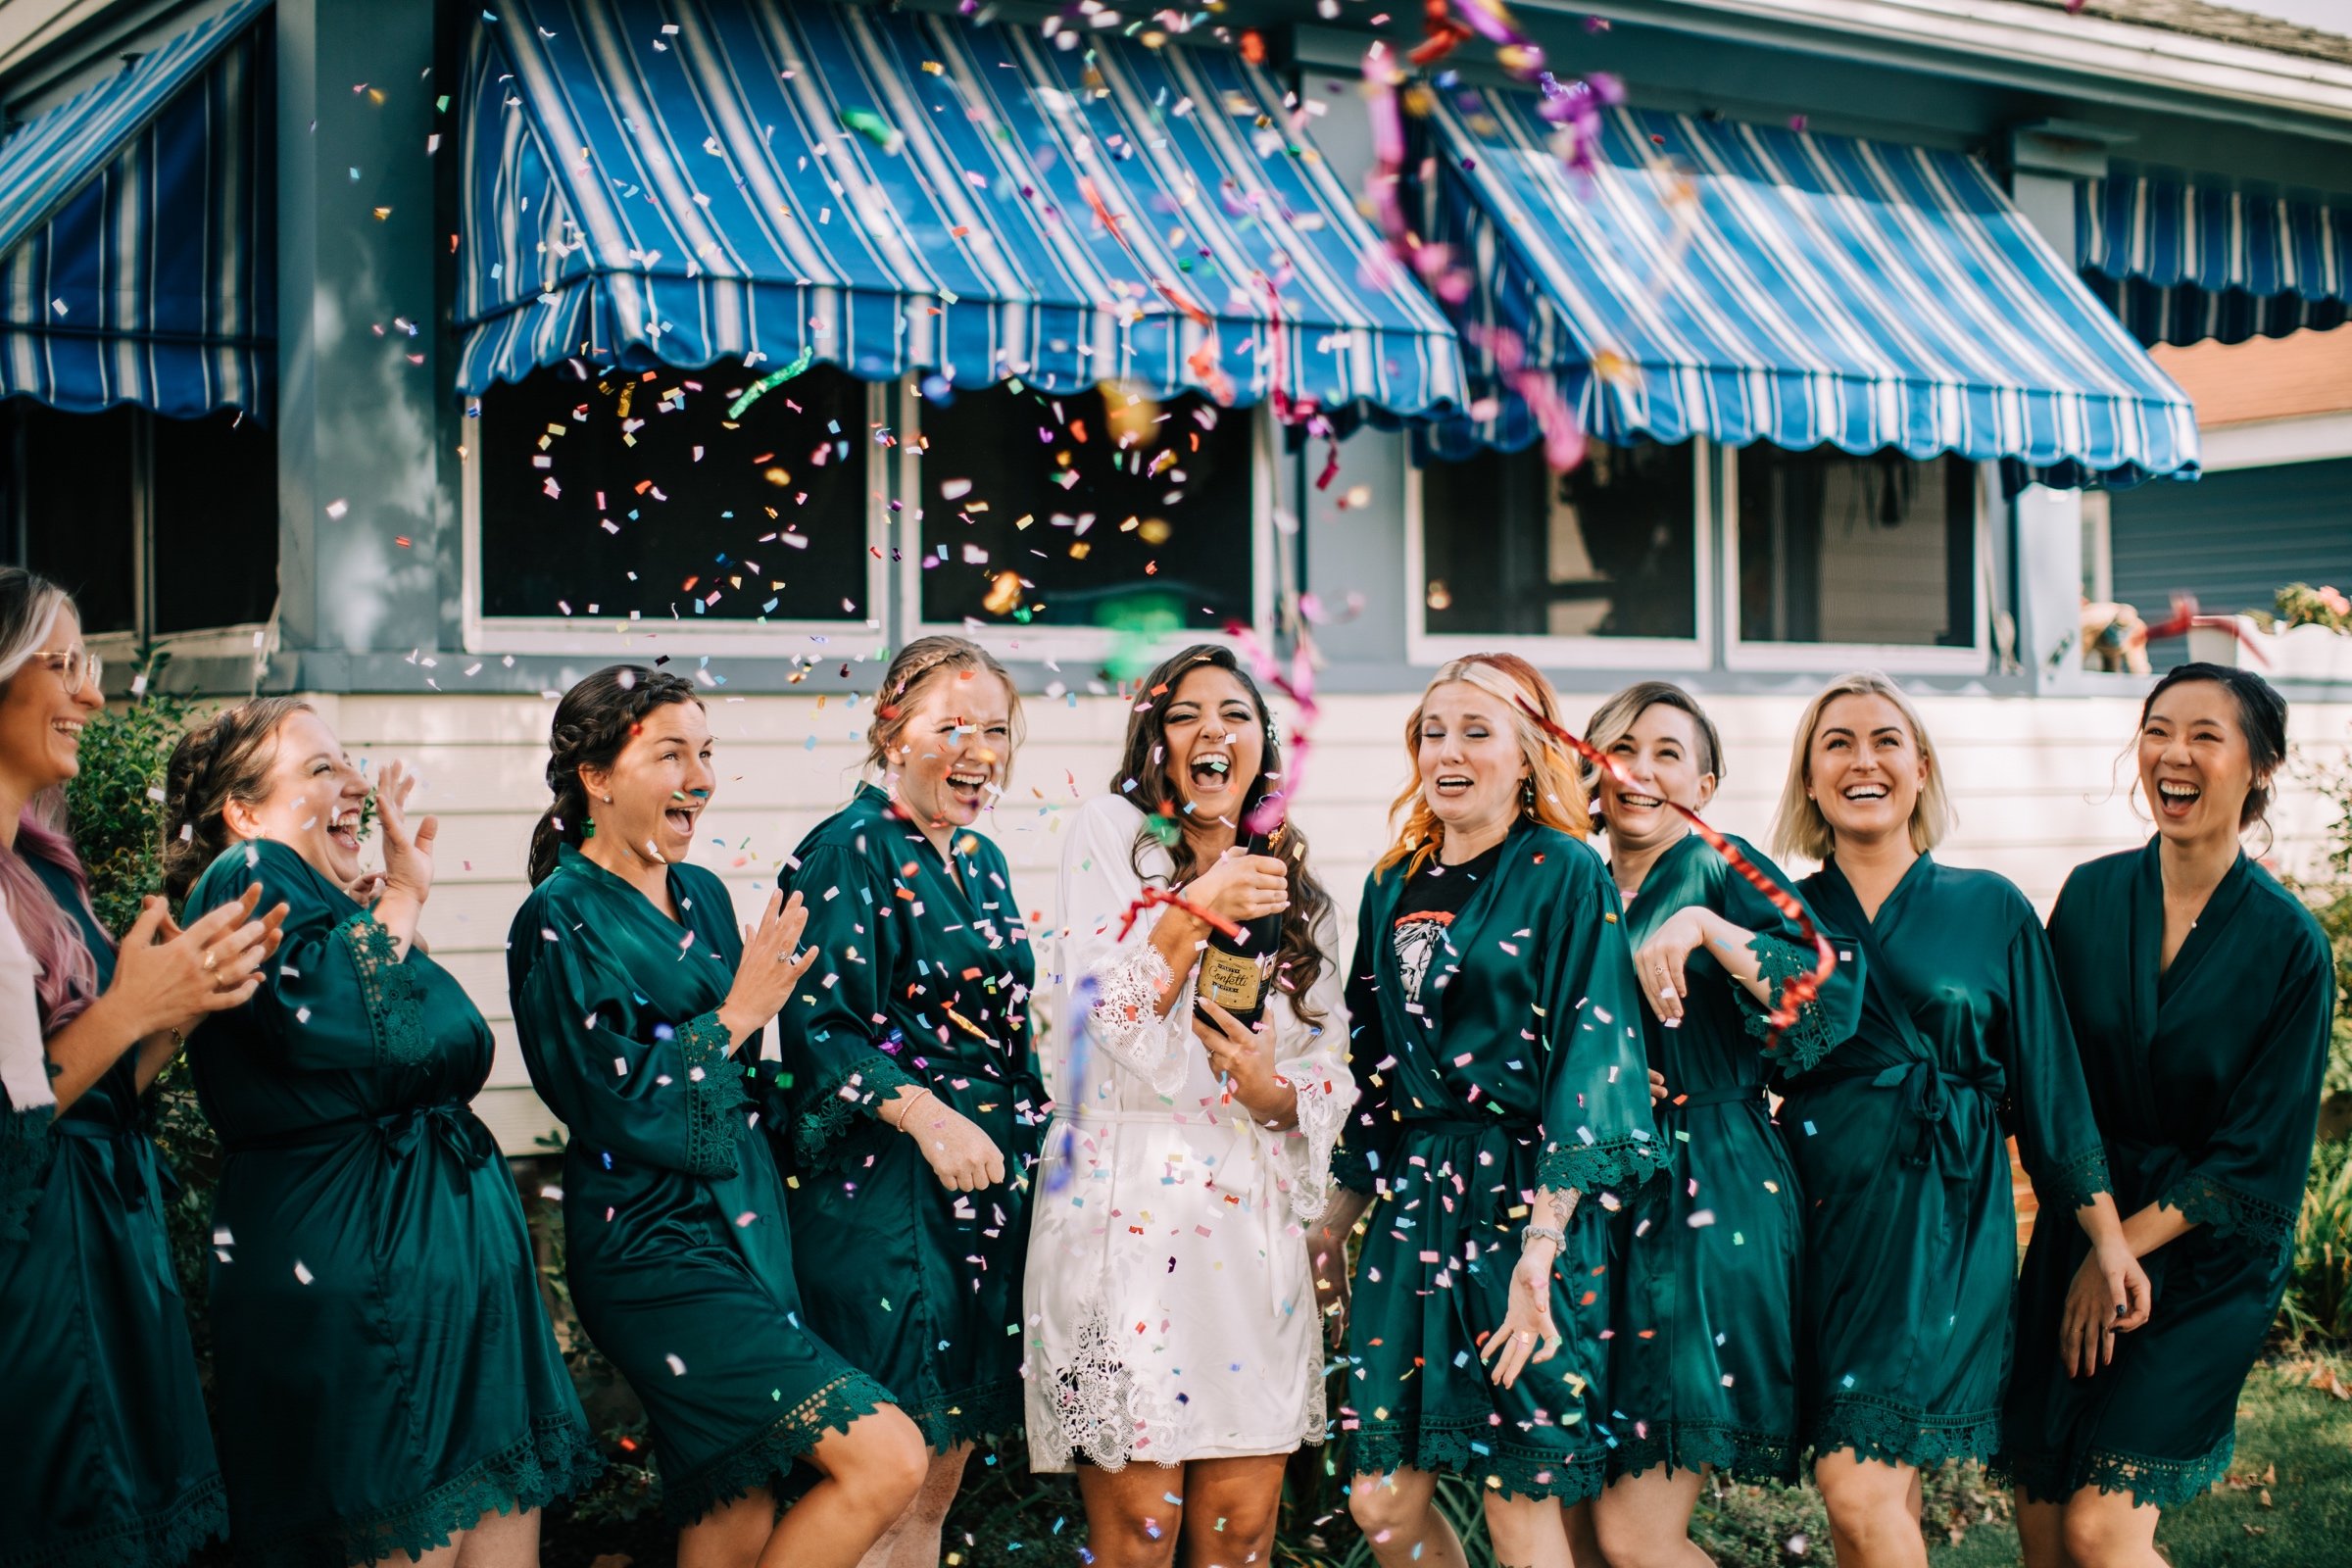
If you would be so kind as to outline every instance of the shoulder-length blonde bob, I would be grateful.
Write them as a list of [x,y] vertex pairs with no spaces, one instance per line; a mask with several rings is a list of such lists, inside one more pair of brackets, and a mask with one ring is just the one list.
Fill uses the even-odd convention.
[[1529,789],[1522,795],[1521,815],[1580,838],[1589,837],[1592,824],[1574,760],[1565,749],[1532,719],[1521,704],[1529,701],[1551,724],[1561,723],[1558,697],[1547,679],[1524,659],[1505,653],[1479,653],[1446,662],[1433,676],[1404,725],[1404,741],[1411,773],[1390,809],[1391,820],[1404,816],[1398,837],[1375,865],[1375,875],[1405,861],[1408,875],[1441,851],[1444,826],[1429,807],[1419,773],[1418,747],[1429,695],[1440,687],[1457,682],[1473,685],[1496,699],[1506,713],[1530,770]]
[[1915,852],[1924,855],[1932,851],[1953,827],[1956,818],[1946,791],[1938,753],[1915,706],[1892,680],[1877,671],[1854,671],[1836,678],[1809,703],[1795,730],[1788,772],[1770,832],[1773,851],[1781,857],[1797,856],[1826,862],[1835,848],[1835,835],[1809,791],[1810,747],[1829,704],[1844,696],[1871,696],[1885,699],[1898,710],[1927,766],[1909,824],[1909,837]]

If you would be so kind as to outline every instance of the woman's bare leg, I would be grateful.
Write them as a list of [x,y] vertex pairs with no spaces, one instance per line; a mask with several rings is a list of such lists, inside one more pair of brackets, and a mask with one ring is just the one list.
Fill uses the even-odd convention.
[[1920,1479],[1916,1467],[1860,1459],[1848,1448],[1819,1457],[1814,1471],[1828,1508],[1838,1568],[1929,1568],[1925,1541],[1920,1526]]
[[[1700,1471],[1660,1467],[1613,1480],[1594,1505],[1599,1549],[1609,1568],[1711,1568],[1712,1560],[1690,1541],[1688,1528],[1704,1481]],[[1579,1549],[1580,1568],[1585,1559]]]
[[1485,1498],[1485,1511],[1495,1563],[1498,1568],[1574,1568],[1562,1504],[1556,1499],[1508,1495],[1490,1492]]
[[2155,1549],[2153,1539],[2161,1514],[2156,1506],[2138,1504],[2131,1493],[2104,1493],[2094,1486],[2081,1489],[2066,1502],[2063,1520],[2063,1544],[2072,1568],[2164,1568],[2164,1560]]
[[[754,1559],[760,1568],[853,1568],[912,1503],[927,1477],[929,1456],[916,1426],[894,1406],[884,1406],[853,1422],[845,1432],[826,1432],[808,1458],[823,1477],[776,1523]],[[679,1568],[687,1568],[682,1545]]]
[[1094,1568],[1167,1568],[1174,1563],[1187,1513],[1186,1491],[1190,1478],[1188,1465],[1165,1466],[1138,1461],[1115,1471],[1081,1462],[1076,1469],[1087,1515],[1088,1546]]
[[1349,1489],[1349,1509],[1382,1568],[1469,1568],[1464,1549],[1453,1529],[1435,1505],[1436,1476],[1428,1472],[1401,1468],[1389,1474],[1356,1474]]
[[719,1505],[680,1531],[676,1568],[754,1568],[774,1527],[776,1506],[772,1493],[761,1487],[743,1496]]
[[1271,1561],[1288,1454],[1193,1460],[1185,1468],[1184,1568],[1262,1568]]
[[914,1500],[859,1562],[859,1568],[938,1568],[942,1555],[942,1533],[974,1445],[966,1443],[943,1453],[931,1453],[925,1481]]

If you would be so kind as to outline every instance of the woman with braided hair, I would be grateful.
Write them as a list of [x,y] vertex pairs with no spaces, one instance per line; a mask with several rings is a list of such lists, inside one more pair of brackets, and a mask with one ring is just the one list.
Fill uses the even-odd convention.
[[972,642],[937,635],[908,643],[885,670],[869,732],[870,781],[800,842],[779,882],[803,901],[819,982],[800,990],[781,1014],[777,1112],[767,1123],[780,1159],[795,1172],[791,1214],[809,1324],[858,1367],[887,1385],[921,1430],[933,1459],[922,1495],[868,1557],[869,1568],[937,1564],[943,1523],[974,1442],[1022,1429],[1020,1308],[1033,1165],[1045,1098],[1032,1057],[1029,1002],[1035,964],[1004,854],[974,827],[1007,778],[1018,740],[1018,698],[1002,665]]
[[[167,768],[166,886],[191,914],[260,896],[286,908],[283,949],[247,1002],[205,1022],[189,1045],[194,1087],[225,1153],[215,1202],[211,1297],[221,1460],[240,1563],[333,1568],[406,1555],[440,1568],[525,1568],[537,1560],[540,1508],[580,1488],[598,1467],[591,1435],[546,1314],[520,1203],[491,1133],[467,1108],[491,1070],[492,1032],[456,979],[425,954],[416,926],[432,888],[435,819],[407,817],[414,778],[395,760],[372,790],[321,717],[300,699],[271,696],[228,708],[181,738]],[[383,871],[362,871],[358,828],[372,793],[384,847]]]
[[[770,895],[758,925],[745,936],[721,879],[685,859],[715,785],[709,719],[689,681],[638,665],[612,665],[579,681],[556,707],[548,776],[555,799],[532,837],[528,866],[534,889],[510,929],[508,966],[514,1014],[534,1088],[567,1127],[564,1184],[568,1281],[583,1326],[646,1406],[667,1514],[680,1526],[679,1568],[851,1568],[915,1497],[926,1470],[922,1436],[886,1386],[843,1358],[808,1327],[796,1284],[785,1187],[756,1121],[744,1075],[766,1028],[816,956],[795,951],[808,918],[799,896]],[[778,1502],[803,1492],[779,1522]]]

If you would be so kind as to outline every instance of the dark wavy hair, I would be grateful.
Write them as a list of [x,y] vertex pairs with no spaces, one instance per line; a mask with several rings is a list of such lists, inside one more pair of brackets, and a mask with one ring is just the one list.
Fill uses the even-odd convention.
[[2143,703],[2139,724],[2143,730],[2157,699],[2170,689],[2193,681],[2213,682],[2228,691],[2234,701],[2250,755],[2253,782],[2241,807],[2239,828],[2241,834],[2259,823],[2267,826],[2267,810],[2273,799],[2273,781],[2286,755],[2288,704],[2263,677],[2249,670],[2200,662],[2174,666],[2154,685]]
[[313,710],[310,703],[296,697],[258,697],[224,710],[181,736],[167,761],[163,856],[164,892],[175,906],[183,903],[198,878],[233,841],[225,822],[224,809],[231,800],[257,806],[266,796],[269,777],[276,759],[276,733],[284,721],[296,712]]
[[[1200,643],[1174,654],[1143,678],[1111,787],[1151,818],[1183,822],[1182,801],[1168,778],[1163,715],[1184,676],[1203,666],[1224,670],[1240,681],[1256,712],[1264,748],[1259,773],[1246,790],[1237,829],[1286,775],[1280,742],[1261,693],[1231,648]],[[1283,917],[1275,973],[1300,1020],[1318,1026],[1324,1017],[1309,1008],[1304,999],[1330,959],[1316,945],[1315,929],[1332,906],[1330,897],[1309,868],[1307,841],[1295,822],[1288,822],[1282,852],[1288,862],[1289,906]],[[1166,846],[1173,862],[1173,881],[1182,885],[1207,868],[1194,860],[1192,843],[1180,830]],[[1139,876],[1151,880],[1144,868],[1147,850],[1162,842],[1149,824],[1131,848],[1131,863]]]
[[558,704],[551,727],[551,754],[545,774],[554,799],[532,833],[528,861],[528,879],[534,887],[554,871],[562,846],[583,844],[590,807],[581,767],[610,768],[652,710],[678,703],[703,704],[692,683],[682,676],[634,664],[617,664],[601,669],[575,683]]

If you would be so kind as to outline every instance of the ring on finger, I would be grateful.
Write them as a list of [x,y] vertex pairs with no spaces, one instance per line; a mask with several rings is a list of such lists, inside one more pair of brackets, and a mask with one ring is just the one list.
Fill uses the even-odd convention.
[[216,969],[218,962],[218,955],[208,949],[204,956],[202,967],[205,971],[210,972]]

